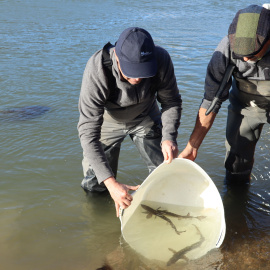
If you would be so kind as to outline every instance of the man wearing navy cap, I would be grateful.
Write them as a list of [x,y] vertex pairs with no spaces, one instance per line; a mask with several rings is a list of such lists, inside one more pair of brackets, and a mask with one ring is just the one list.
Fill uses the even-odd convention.
[[[208,65],[205,83],[205,90],[204,97],[199,110],[195,126],[188,143],[186,147],[179,156],[180,157],[195,160],[199,148],[204,138],[211,127],[223,101],[229,98],[230,103],[228,108],[228,112],[226,134],[226,155],[225,159],[226,179],[226,184],[244,184],[249,183],[254,160],[255,147],[261,133],[264,124],[270,123],[270,16],[269,3],[263,7],[256,5],[251,5],[246,8],[239,10],[235,16],[228,30],[228,35],[223,38],[216,49]],[[230,69],[232,73],[228,72]]]
[[[104,50],[99,50],[89,60],[84,71],[79,102],[80,119],[78,125],[78,130],[84,155],[83,164],[84,178],[81,185],[86,192],[102,192],[108,190],[115,203],[117,215],[119,215],[119,207],[125,210],[131,203],[132,197],[127,191],[136,190],[139,186],[130,186],[116,181],[117,169],[121,143],[128,134],[132,139],[150,172],[165,160],[168,164],[178,155],[178,149],[176,141],[181,114],[181,98],[177,85],[172,62],[168,52],[164,49],[155,45],[150,34],[146,30],[136,27],[132,27],[123,31],[118,40],[115,47],[111,47],[108,51],[111,64],[110,69],[105,67],[103,57]],[[161,112],[158,106],[157,101],[161,104]]]

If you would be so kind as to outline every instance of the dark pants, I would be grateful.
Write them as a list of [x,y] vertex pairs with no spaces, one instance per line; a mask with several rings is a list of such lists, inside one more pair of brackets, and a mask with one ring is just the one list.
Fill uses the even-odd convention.
[[254,154],[256,145],[260,137],[261,132],[264,124],[269,122],[269,112],[265,111],[265,113],[257,113],[255,108],[253,113],[250,113],[250,108],[246,114],[244,108],[240,113],[230,104],[228,108],[228,113],[226,135],[226,143],[225,141],[226,149],[225,165],[226,171],[226,182],[230,184],[231,183],[248,183],[250,179],[251,172],[253,167],[254,159]]
[[[117,173],[118,163],[121,145],[126,136],[129,136],[136,146],[143,160],[148,168],[149,173],[162,163],[164,159],[161,149],[160,142],[161,144],[161,125],[155,122],[149,117],[127,123],[119,123],[114,120],[105,112],[104,121],[101,130],[101,137],[100,141],[102,144],[108,162],[116,178]],[[84,174],[84,178],[81,185],[84,190],[92,192],[102,192],[107,190],[105,185],[102,183],[99,184],[94,172],[85,156],[82,162]]]

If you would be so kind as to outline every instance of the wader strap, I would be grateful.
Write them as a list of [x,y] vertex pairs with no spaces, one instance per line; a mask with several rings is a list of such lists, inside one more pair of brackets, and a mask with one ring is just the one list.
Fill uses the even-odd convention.
[[262,96],[266,97],[270,97],[270,81],[268,80],[263,81],[261,80],[246,80],[235,77],[237,87],[239,90],[248,94]]
[[231,77],[232,75],[232,73],[236,65],[230,64],[227,68],[226,70],[223,78],[219,88],[212,102],[211,103],[210,107],[208,109],[205,114],[206,115],[210,114],[216,105],[219,100],[220,102],[220,98],[225,88],[225,86]]
[[110,57],[110,53],[109,52],[110,48],[115,47],[109,42],[103,47],[102,54],[102,61],[104,68],[108,81],[108,85],[110,89],[114,89],[116,85],[116,81],[112,73],[112,67],[113,63]]

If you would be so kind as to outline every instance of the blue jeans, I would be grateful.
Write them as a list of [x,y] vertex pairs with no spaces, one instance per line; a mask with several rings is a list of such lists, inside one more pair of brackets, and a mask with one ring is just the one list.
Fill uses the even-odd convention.
[[[164,158],[161,149],[161,125],[159,120],[155,122],[148,116],[143,119],[137,119],[127,123],[121,123],[114,120],[105,111],[104,120],[101,130],[101,136],[100,140],[107,159],[115,177],[117,176],[118,162],[121,145],[126,136],[129,136],[134,143],[140,154],[150,173],[159,165],[163,162]],[[103,182],[99,184],[94,172],[85,155],[82,164],[83,166],[84,178],[80,186],[86,191],[95,192],[102,192],[107,190],[107,189]]]

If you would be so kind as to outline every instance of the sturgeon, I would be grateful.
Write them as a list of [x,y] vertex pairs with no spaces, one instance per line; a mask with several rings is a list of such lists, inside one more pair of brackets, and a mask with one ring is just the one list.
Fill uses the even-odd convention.
[[141,207],[145,210],[147,211],[143,213],[147,213],[147,218],[151,218],[153,215],[162,219],[168,222],[170,225],[175,231],[178,235],[179,235],[184,232],[187,232],[185,231],[178,231],[176,227],[171,220],[164,215],[163,216],[163,211],[159,210],[158,211],[159,207],[157,210],[154,209],[146,205],[142,204],[141,203]]
[[174,254],[169,260],[167,263],[167,266],[169,266],[177,262],[178,260],[183,259],[187,261],[188,261],[188,258],[184,255],[187,253],[199,247],[205,240],[205,239],[198,228],[195,224],[192,224],[196,229],[198,233],[200,236],[200,238],[198,242],[196,242],[193,244],[182,249],[177,252],[174,250],[170,248],[168,249],[174,253]]
[[205,216],[191,216],[189,212],[187,215],[180,215],[170,212],[166,210],[158,210],[161,211],[163,215],[173,217],[175,217],[179,219],[183,219],[186,218],[184,219],[192,218],[196,219],[201,220],[207,217]]
[[4,110],[0,110],[0,120],[13,121],[29,120],[32,119],[36,118],[44,114],[49,111],[50,111],[50,107],[37,105],[34,105],[32,106],[18,107],[6,109]]

